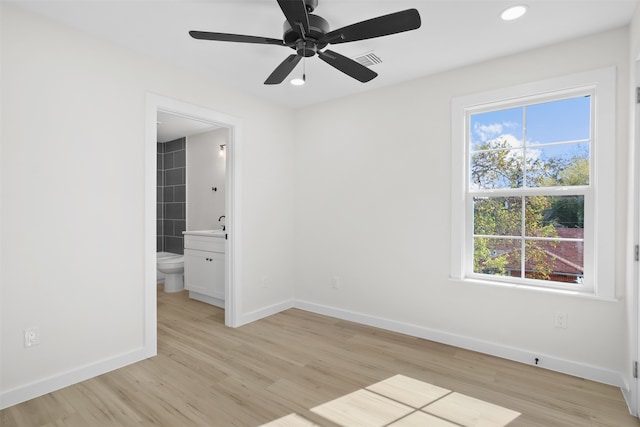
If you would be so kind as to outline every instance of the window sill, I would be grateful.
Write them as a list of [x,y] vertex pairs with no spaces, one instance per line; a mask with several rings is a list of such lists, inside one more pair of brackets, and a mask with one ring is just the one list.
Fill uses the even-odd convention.
[[619,299],[600,296],[593,293],[576,291],[564,289],[557,289],[547,288],[523,284],[518,284],[472,278],[457,278],[449,277],[449,281],[456,283],[460,283],[504,288],[511,289],[516,289],[541,293],[581,298],[585,299],[617,303],[621,301]]

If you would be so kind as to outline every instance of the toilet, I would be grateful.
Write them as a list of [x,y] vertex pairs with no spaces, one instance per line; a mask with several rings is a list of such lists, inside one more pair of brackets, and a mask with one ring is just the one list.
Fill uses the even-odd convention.
[[157,254],[157,268],[160,274],[158,274],[158,280],[160,280],[161,276],[164,276],[164,292],[176,292],[184,290],[184,281],[183,277],[184,269],[184,255],[162,252]]

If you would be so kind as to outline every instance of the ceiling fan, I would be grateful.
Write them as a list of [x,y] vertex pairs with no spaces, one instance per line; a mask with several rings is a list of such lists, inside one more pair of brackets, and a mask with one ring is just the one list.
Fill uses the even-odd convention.
[[364,40],[418,29],[422,23],[417,9],[410,9],[366,20],[331,31],[328,22],[321,17],[312,13],[317,6],[319,0],[277,0],[280,7],[286,18],[282,40],[264,37],[200,31],[189,31],[190,36],[196,39],[274,45],[292,48],[297,52],[288,56],[271,74],[263,83],[269,85],[280,84],[292,71],[301,59],[318,55],[320,59],[342,72],[363,83],[371,80],[378,75],[365,66],[331,50],[322,50],[328,45]]

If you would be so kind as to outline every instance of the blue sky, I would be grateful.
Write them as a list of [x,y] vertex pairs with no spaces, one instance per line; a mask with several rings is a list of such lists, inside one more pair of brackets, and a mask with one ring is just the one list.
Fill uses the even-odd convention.
[[526,120],[526,136],[528,144],[542,144],[585,139],[589,138],[590,128],[590,95],[573,98],[531,105],[526,107],[526,119],[525,118],[525,107],[520,107],[471,115],[470,129],[472,149],[486,141],[498,138],[508,138],[514,147],[521,146],[524,138],[524,125]]

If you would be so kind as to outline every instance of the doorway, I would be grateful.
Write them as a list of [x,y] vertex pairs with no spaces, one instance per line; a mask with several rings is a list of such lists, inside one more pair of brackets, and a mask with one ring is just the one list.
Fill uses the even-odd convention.
[[148,357],[157,354],[156,263],[156,188],[157,178],[156,174],[157,160],[157,116],[159,112],[166,113],[176,117],[198,122],[208,126],[228,129],[228,142],[225,148],[226,153],[225,205],[227,238],[225,243],[225,325],[231,327],[239,326],[239,297],[241,283],[239,274],[241,233],[239,172],[241,161],[241,123],[238,118],[202,107],[154,94],[147,94],[145,123],[145,254],[144,319],[145,331],[144,348]]

